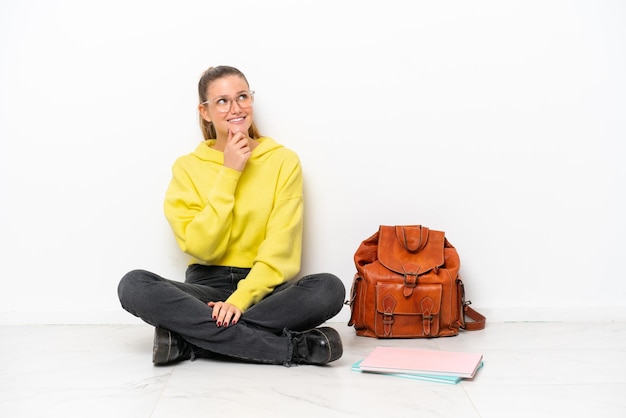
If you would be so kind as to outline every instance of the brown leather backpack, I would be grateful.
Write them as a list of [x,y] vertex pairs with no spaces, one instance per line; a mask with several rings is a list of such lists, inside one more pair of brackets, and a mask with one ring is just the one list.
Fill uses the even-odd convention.
[[[413,338],[449,336],[458,335],[460,329],[471,330],[484,329],[486,318],[471,308],[464,298],[464,286],[459,276],[460,258],[455,248],[448,242],[444,232],[431,230],[421,225],[380,226],[379,231],[361,243],[354,256],[354,260],[357,270],[353,281],[350,298],[347,303],[351,308],[351,318],[348,325],[354,326],[357,335],[381,338]],[[465,321],[466,314],[473,322]]]

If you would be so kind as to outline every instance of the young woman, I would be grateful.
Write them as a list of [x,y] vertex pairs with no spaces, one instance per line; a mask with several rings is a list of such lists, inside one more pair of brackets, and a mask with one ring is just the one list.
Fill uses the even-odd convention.
[[343,348],[339,334],[331,327],[318,327],[341,311],[346,289],[336,276],[326,273],[295,278],[300,269],[303,213],[302,174],[298,155],[271,139],[260,135],[253,121],[253,94],[243,73],[231,66],[210,67],[201,77],[198,85],[200,124],[205,140],[190,154],[181,157],[173,164],[171,181],[165,196],[164,212],[181,250],[191,256],[184,283],[166,279],[145,270],[132,270],[122,278],[118,288],[118,295],[123,308],[155,327],[153,363],[159,365],[216,354],[250,362],[276,364],[325,364],[341,357]]

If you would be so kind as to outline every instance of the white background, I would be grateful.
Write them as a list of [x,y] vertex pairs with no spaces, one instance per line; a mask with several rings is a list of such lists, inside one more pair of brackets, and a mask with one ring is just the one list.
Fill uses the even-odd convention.
[[[120,308],[115,287],[126,271],[139,267],[182,281],[187,257],[179,252],[162,213],[162,202],[174,158],[193,150],[201,138],[196,114],[198,76],[210,65],[228,64],[242,69],[256,92],[256,118],[262,132],[300,154],[305,176],[305,249],[302,273],[329,271],[341,277],[349,291],[355,269],[351,258],[361,241],[374,233],[380,224],[421,224],[444,232],[460,254],[468,298],[492,321],[521,320],[626,319],[626,274],[623,267],[626,231],[624,147],[626,136],[626,3],[619,1],[325,1],[79,1],[2,0],[0,7],[0,323],[118,323],[139,321]],[[335,319],[348,321],[347,306]]]

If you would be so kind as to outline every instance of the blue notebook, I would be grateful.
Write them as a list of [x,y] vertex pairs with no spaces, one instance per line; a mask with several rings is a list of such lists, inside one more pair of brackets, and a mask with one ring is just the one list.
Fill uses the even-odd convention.
[[[456,384],[460,382],[464,378],[457,376],[442,376],[422,374],[402,373],[373,372],[369,371],[365,371],[360,368],[360,363],[364,360],[360,360],[352,365],[352,370],[365,373],[386,375],[389,376],[405,378],[409,379],[427,381],[448,384]],[[483,365],[483,362],[481,362],[478,368],[480,369]]]

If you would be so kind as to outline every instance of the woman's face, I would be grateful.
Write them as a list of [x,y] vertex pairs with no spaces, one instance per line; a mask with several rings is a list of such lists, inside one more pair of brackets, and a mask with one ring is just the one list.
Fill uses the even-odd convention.
[[214,81],[208,86],[207,98],[210,102],[199,106],[199,111],[204,119],[213,123],[217,134],[218,139],[228,137],[228,131],[234,132],[241,132],[247,135],[253,119],[252,94],[249,90],[249,86],[244,79],[236,75],[230,75],[218,79]]

